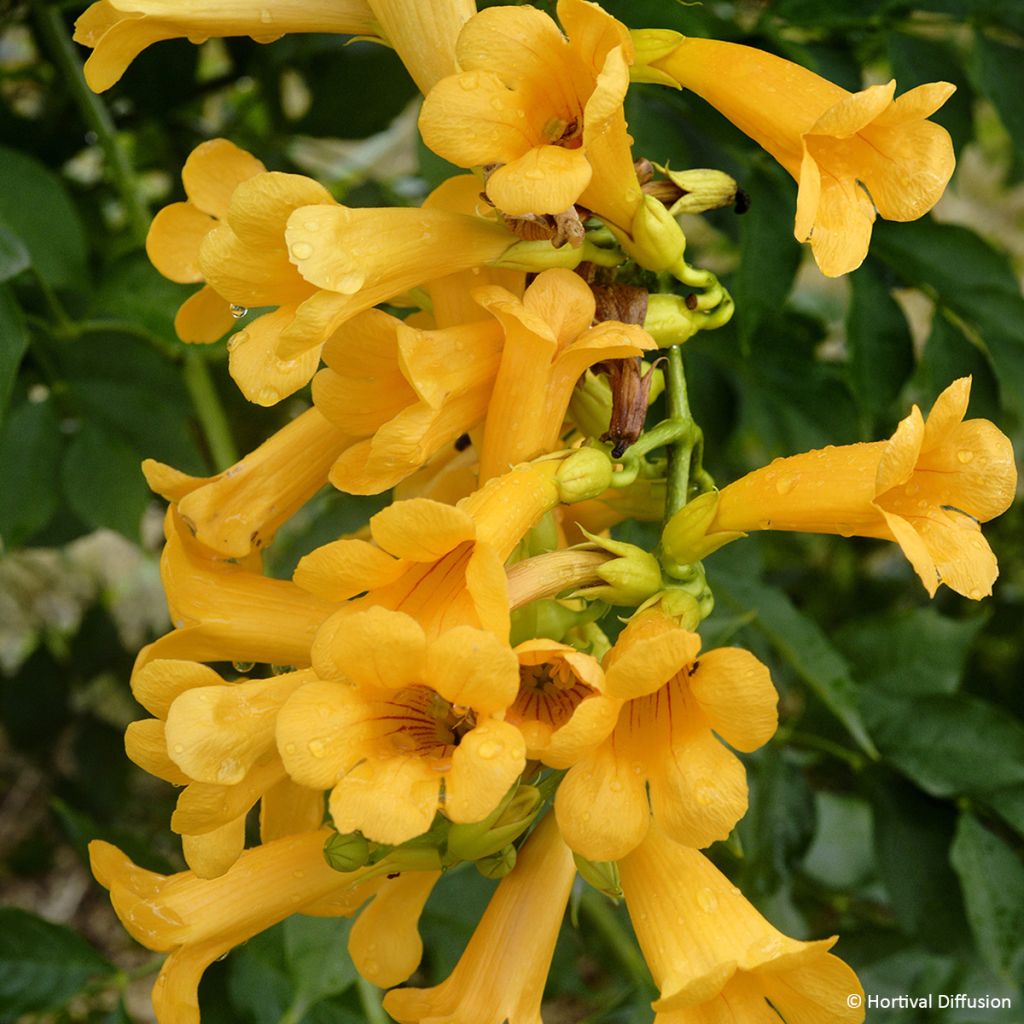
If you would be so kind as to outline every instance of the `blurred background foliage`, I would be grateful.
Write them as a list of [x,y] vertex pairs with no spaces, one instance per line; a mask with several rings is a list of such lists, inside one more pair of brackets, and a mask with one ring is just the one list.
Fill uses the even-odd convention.
[[[0,0],[0,888],[0,1021],[142,1021],[151,1019],[146,995],[159,959],[130,943],[84,864],[85,842],[103,836],[152,869],[179,870],[182,861],[167,827],[175,792],[133,768],[123,754],[122,728],[139,714],[126,685],[135,649],[168,626],[159,586],[160,512],[137,467],[148,456],[198,474],[223,468],[309,404],[304,393],[269,411],[245,404],[227,377],[225,343],[193,349],[175,340],[171,319],[187,289],[162,280],[141,248],[151,212],[181,196],[180,167],[198,141],[223,134],[276,168],[314,174],[350,205],[414,204],[451,170],[416,141],[414,85],[388,49],[329,36],[287,37],[270,46],[242,39],[160,43],[143,53],[116,87],[99,98],[85,91],[70,27],[84,3]],[[782,728],[768,748],[749,758],[752,805],[735,838],[712,853],[776,925],[799,937],[843,934],[837,951],[859,971],[868,993],[1009,995],[1015,1010],[872,1011],[888,1024],[1011,1022],[1024,1013],[1024,703],[1021,624],[1024,619],[1024,512],[1020,503],[985,529],[1002,567],[994,598],[975,605],[943,589],[931,603],[893,544],[795,535],[751,538],[712,557],[707,568],[717,603],[704,643],[746,645],[770,664],[782,697]],[[868,261],[845,280],[824,280],[792,236],[795,186],[769,159],[696,97],[646,85],[631,90],[628,113],[638,154],[674,166],[719,166],[737,177],[753,201],[743,218],[725,210],[685,224],[695,258],[724,275],[738,303],[734,323],[686,344],[691,397],[720,484],[774,457],[823,445],[887,437],[913,400],[926,407],[954,377],[973,375],[972,415],[993,418],[1024,451],[1024,183],[1024,3],[980,0],[707,0],[616,0],[605,5],[627,23],[747,42],[803,63],[852,90],[896,75],[900,90],[944,78],[959,90],[936,118],[951,132],[960,160],[951,188],[932,216],[913,224],[877,224]],[[209,970],[202,992],[205,1023],[383,1021],[376,993],[357,979],[344,951],[348,922],[293,917]],[[651,991],[622,911],[590,891],[579,895],[557,951],[544,1014],[548,1023],[649,1020]],[[454,964],[493,885],[470,871],[455,872],[439,885],[423,919],[426,954],[419,981],[438,981]],[[323,492],[280,535],[268,557],[269,572],[286,574],[305,550],[363,524],[379,503]],[[622,535],[652,541],[651,530],[627,524]]]

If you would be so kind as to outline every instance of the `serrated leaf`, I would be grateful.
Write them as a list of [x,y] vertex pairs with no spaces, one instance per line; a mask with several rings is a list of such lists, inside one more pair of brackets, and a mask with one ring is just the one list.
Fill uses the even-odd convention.
[[761,632],[798,675],[843,724],[864,752],[874,759],[878,753],[861,716],[858,689],[851,676],[848,665],[817,624],[801,613],[782,590],[712,568],[711,579],[714,594],[738,611],[752,610],[757,613],[750,626]]
[[20,309],[9,287],[0,287],[0,423],[2,423],[20,364],[27,348],[29,339],[26,325]]
[[892,297],[877,263],[870,258],[850,276],[852,291],[846,325],[848,356],[848,374],[852,390],[870,423],[878,420],[897,398],[914,368],[913,340],[903,310]]
[[961,621],[944,616],[932,608],[921,608],[894,614],[890,613],[848,623],[834,636],[838,646],[854,663],[858,680],[862,683],[901,694],[920,693],[952,693],[959,687],[967,657],[976,637],[986,620],[984,615]]
[[14,908],[0,908],[0,1017],[7,1020],[17,1019],[21,1014],[58,1010],[91,980],[115,972],[115,967],[83,939],[69,929],[49,922],[26,911]]
[[862,695],[862,706],[873,737],[885,759],[933,796],[973,795],[977,796],[1008,787],[1024,784],[1024,726],[997,706],[972,697],[940,694],[906,696],[866,689]]
[[60,179],[35,158],[16,150],[0,146],[0,221],[20,239],[37,271],[52,287],[63,288],[83,281],[85,277],[86,257],[85,235],[76,211]]
[[27,401],[18,406],[9,417],[0,432],[0,505],[0,536],[7,547],[20,546],[49,522],[58,505],[58,494],[55,482],[62,440],[51,397],[39,402]]
[[960,820],[951,852],[952,863],[959,877],[964,893],[968,919],[979,950],[989,967],[1008,981],[1017,981],[1024,976],[1024,865],[1008,846],[970,814],[963,814]]
[[61,479],[67,503],[83,521],[93,527],[114,529],[132,540],[138,540],[141,519],[149,500],[149,492],[140,468],[141,456],[117,437],[95,423],[85,422],[68,447],[61,466]]

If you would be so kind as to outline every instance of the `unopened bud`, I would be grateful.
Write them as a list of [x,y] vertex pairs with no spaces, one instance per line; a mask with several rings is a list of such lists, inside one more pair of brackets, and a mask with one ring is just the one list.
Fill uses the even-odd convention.
[[573,857],[580,876],[591,886],[612,899],[620,899],[623,895],[620,882],[619,870],[616,862],[610,861],[601,862],[589,860],[574,852]]
[[608,455],[596,448],[584,447],[574,451],[562,461],[555,477],[561,503],[568,504],[593,499],[608,489],[611,485],[614,469]]
[[583,530],[590,543],[581,547],[603,550],[616,556],[596,567],[596,574],[603,580],[604,584],[592,585],[578,590],[574,596],[605,601],[610,604],[632,607],[639,605],[663,588],[661,565],[655,556],[635,545],[598,536]]
[[480,822],[452,824],[448,832],[447,847],[450,855],[460,860],[478,860],[495,854],[522,834],[531,823],[541,802],[541,795],[535,787],[526,785],[512,787],[495,810]]
[[699,328],[699,321],[687,305],[686,299],[673,293],[655,293],[650,296],[644,328],[654,338],[662,349],[687,341]]
[[330,867],[334,870],[341,872],[349,872],[365,866],[370,861],[370,844],[364,836],[357,832],[347,834],[333,833],[326,841],[324,845],[324,857]]
[[513,244],[491,265],[495,267],[526,272],[538,272],[552,268],[563,268],[574,269],[583,259],[583,249],[567,244],[555,249],[550,242],[545,240],[523,240]]
[[612,411],[612,396],[611,387],[606,376],[602,374],[595,374],[592,369],[587,369],[576,385],[569,406],[569,415],[581,433],[589,437],[599,437],[608,430]]
[[727,543],[745,535],[739,531],[717,531],[709,534],[708,530],[715,517],[719,498],[716,490],[697,496],[676,513],[666,525],[661,538],[661,547],[666,559],[666,565],[673,563],[679,567],[697,562]]
[[684,39],[683,35],[671,30],[649,29],[637,29],[630,32],[635,51],[635,58],[630,70],[630,81],[667,85],[674,88],[680,88],[678,81],[666,73],[650,65],[668,56]]
[[621,239],[622,248],[644,268],[657,272],[669,270],[677,265],[682,260],[686,244],[685,236],[680,226],[662,203],[652,196],[644,195],[644,202],[635,215],[630,230],[631,237]]
[[499,851],[486,857],[481,858],[475,861],[476,870],[486,878],[495,879],[502,879],[511,872],[515,866],[517,858],[515,846],[509,845]]
[[678,198],[668,204],[670,213],[674,216],[684,213],[691,213],[695,214],[736,204],[739,190],[738,183],[730,176],[721,170],[700,168],[681,171],[675,171],[656,165],[659,171],[665,175],[676,189]]

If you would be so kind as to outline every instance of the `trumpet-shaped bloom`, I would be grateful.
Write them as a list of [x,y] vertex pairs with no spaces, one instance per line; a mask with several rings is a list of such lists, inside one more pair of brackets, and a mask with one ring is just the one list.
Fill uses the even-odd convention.
[[112,906],[128,932],[148,949],[170,952],[153,987],[152,1000],[159,1024],[200,1024],[197,988],[206,967],[238,945],[296,912],[350,917],[377,889],[378,879],[363,880],[372,868],[344,874],[329,868],[322,853],[329,831],[319,830],[276,840],[245,852],[231,869],[215,880],[200,879],[191,871],[166,877],[137,867],[118,848],[98,840],[90,844],[91,868],[98,881],[110,891]]
[[799,241],[809,241],[821,272],[833,277],[857,268],[866,256],[875,213],[889,220],[910,221],[928,212],[940,198],[953,171],[955,159],[949,134],[940,126],[926,119],[950,97],[955,87],[944,81],[920,86],[894,99],[895,81],[852,94],[800,66],[755,48],[708,39],[683,38],[669,54],[651,66],[702,97],[766,150],[795,178],[799,185],[795,234]]
[[622,109],[634,49],[626,28],[595,5],[576,0],[560,0],[557,12],[568,32],[568,40],[549,16],[530,7],[490,8],[473,17],[461,31],[455,52],[461,72],[438,82],[426,97],[419,123],[425,142],[441,156],[463,167],[498,165],[487,178],[486,195],[502,212],[514,216],[563,213],[577,201],[629,229],[640,195]]
[[[299,358],[312,347],[317,347],[340,326],[358,313],[431,280],[498,260],[518,239],[496,220],[472,214],[451,211],[447,202],[431,202],[429,197],[423,207],[360,209],[320,204],[296,209],[288,221],[286,236],[289,255],[299,274],[309,284],[311,295],[299,306],[294,320],[282,333],[277,354],[284,360]],[[460,176],[444,183],[438,191],[468,196],[479,191],[479,183],[471,176]]]
[[572,856],[560,837],[552,815],[544,817],[521,851],[515,869],[501,881],[458,964],[444,982],[430,989],[397,989],[385,995],[384,1008],[402,1024],[541,1024],[540,1009],[544,987],[575,872]]
[[348,616],[373,604],[413,616],[433,637],[459,624],[485,629],[505,640],[510,632],[507,583],[503,565],[519,541],[540,518],[560,501],[556,476],[560,461],[548,460],[515,468],[452,506],[421,497],[397,502],[370,519],[370,530],[374,543],[346,538],[323,546],[301,560],[293,577],[297,585],[324,601],[347,602],[320,628],[312,653],[314,667],[320,670],[320,654],[330,649],[336,635],[345,631]]
[[657,1024],[776,1024],[781,1020],[794,1024],[858,1024],[864,1020],[863,991],[853,971],[841,960],[828,952],[837,938],[803,943],[779,933],[701,853],[675,843],[654,827],[643,842],[619,864],[621,882],[636,935],[661,996],[654,1004]]
[[195,538],[212,556],[239,559],[268,546],[279,527],[326,484],[330,468],[351,440],[313,408],[291,421],[232,467],[210,478],[195,478],[153,460],[145,460],[142,467],[151,488],[170,502],[176,502],[179,516]]
[[618,860],[636,847],[648,832],[652,819],[674,840],[696,848],[726,837],[747,808],[746,776],[742,764],[714,734],[738,750],[750,753],[765,743],[777,729],[776,694],[767,669],[751,653],[735,648],[720,648],[699,656],[700,638],[678,626],[670,617],[653,610],[636,615],[605,659],[605,692],[624,701],[612,735],[576,761],[559,786],[554,807],[564,838],[575,851],[594,861]]
[[[265,171],[264,164],[228,140],[219,138],[200,143],[188,157],[182,171],[182,179],[188,199],[162,208],[154,218],[146,239],[147,254],[158,271],[170,280],[184,284],[203,282],[205,278],[199,262],[200,247],[206,236],[226,218],[232,194],[241,183]],[[183,303],[174,319],[177,335],[184,341],[206,343],[216,341],[231,328],[234,322],[230,303],[206,284]]]
[[258,6],[241,0],[218,0],[200,3],[193,0],[97,0],[76,21],[74,40],[94,50],[84,67],[87,84],[96,92],[102,92],[116,83],[136,56],[149,45],[162,40],[184,38],[198,44],[210,37],[249,36],[258,42],[272,42],[285,33],[318,32],[364,35],[380,34],[376,20],[366,0],[263,0]]
[[515,700],[505,713],[505,720],[517,726],[526,740],[528,757],[555,768],[566,768],[607,737],[615,726],[621,701],[603,694],[604,674],[597,659],[566,644],[544,639],[524,641],[515,648],[520,667],[520,690]]
[[229,366],[233,378],[249,400],[265,406],[272,405],[308,382],[319,364],[319,349],[326,336],[319,337],[306,351],[284,360],[276,355],[281,335],[293,322],[299,306],[315,292],[315,288],[302,278],[292,264],[285,240],[286,221],[294,210],[316,204],[325,210],[337,206],[331,196],[319,183],[305,176],[270,172],[253,176],[233,190],[224,221],[205,235],[200,245],[199,262],[207,281],[217,292],[238,307],[279,307],[253,320],[228,340]]
[[313,395],[318,410],[342,430],[362,439],[338,458],[331,472],[331,483],[350,493],[379,493],[408,477],[442,449],[485,419],[504,338],[499,325],[492,320],[465,324],[443,330],[422,330],[377,310],[368,310],[342,326],[328,342],[322,354],[327,367],[314,378]]
[[981,419],[963,420],[970,394],[970,378],[961,378],[948,387],[937,399],[926,421],[915,405],[888,441],[828,448],[774,461],[722,489],[705,538],[713,544],[716,533],[762,529],[791,530],[882,538],[897,541],[931,596],[941,583],[974,600],[989,594],[998,572],[996,559],[978,526],[1007,510],[1015,493],[1017,475],[1011,442],[993,423]]
[[496,718],[513,700],[518,688],[518,667],[513,651],[491,634],[461,625],[430,641],[419,622],[407,615],[377,607],[349,615],[319,660],[320,681],[297,689],[277,717],[277,742],[289,775],[302,785],[331,790],[329,807],[339,832],[360,831],[373,841],[396,845],[426,832],[439,808],[454,822],[479,821],[492,811],[525,766],[525,744],[518,729]]
[[259,570],[259,551],[237,562],[213,559],[194,540],[172,505],[165,521],[166,544],[161,557],[161,575],[174,629],[140,651],[136,663],[136,672],[152,659],[163,658],[209,661],[260,662],[276,665],[309,666],[310,646],[319,626],[336,610],[336,603],[311,594],[292,582],[265,577]]
[[505,334],[505,343],[487,414],[479,475],[483,482],[523,460],[557,448],[574,386],[585,370],[598,361],[629,358],[657,345],[640,326],[608,320],[591,327],[596,310],[593,292],[577,274],[563,269],[550,269],[537,276],[521,300],[500,287],[480,288],[473,296],[500,321]]
[[230,684],[208,667],[194,662],[156,659],[143,666],[132,678],[133,692],[140,703],[156,717],[131,723],[124,738],[128,756],[144,770],[183,787],[170,827],[182,835],[185,859],[198,878],[214,878],[224,873],[238,858],[244,848],[246,815],[258,801],[261,805],[260,832],[264,841],[319,828],[323,813],[321,792],[299,787],[288,778],[275,750],[274,735],[276,711],[293,691],[314,677],[307,670],[264,680],[244,680]]

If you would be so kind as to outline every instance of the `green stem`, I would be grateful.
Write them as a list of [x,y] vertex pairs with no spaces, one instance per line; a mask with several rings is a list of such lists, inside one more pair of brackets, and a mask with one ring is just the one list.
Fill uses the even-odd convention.
[[150,218],[148,209],[137,186],[133,169],[106,105],[86,84],[79,55],[67,33],[59,8],[46,4],[39,4],[36,9],[37,22],[40,33],[45,40],[55,64],[61,73],[84,120],[95,134],[106,158],[106,162],[125,209],[127,220],[135,239],[140,245],[144,243],[148,230]]
[[361,1006],[368,1024],[391,1024],[390,1018],[383,1009],[380,991],[361,976],[357,976],[356,985]]
[[865,759],[857,753],[833,741],[812,734],[797,730],[780,733],[778,740],[782,742],[827,754],[843,762],[855,772],[861,772],[865,765]]
[[596,932],[608,951],[640,991],[649,990],[651,985],[650,975],[643,957],[632,938],[628,935],[605,897],[593,890],[587,888],[580,898],[580,911],[589,926]]
[[206,359],[201,351],[189,350],[185,356],[183,376],[208,445],[214,468],[218,471],[225,469],[238,461],[238,453],[224,409],[216,392]]
[[680,346],[673,346],[668,349],[667,366],[665,373],[669,420],[686,425],[688,429],[668,448],[668,468],[665,513],[665,523],[687,503],[692,450],[695,439]]

